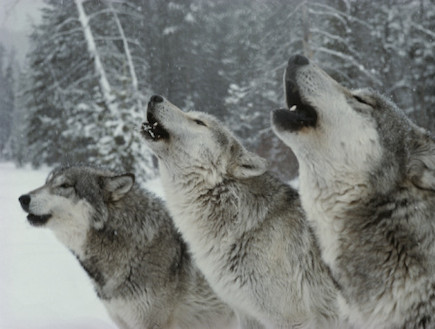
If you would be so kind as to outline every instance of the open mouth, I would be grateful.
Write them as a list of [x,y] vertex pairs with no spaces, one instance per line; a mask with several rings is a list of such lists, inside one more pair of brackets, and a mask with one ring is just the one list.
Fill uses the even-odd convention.
[[278,129],[294,132],[306,127],[315,127],[317,122],[317,111],[310,105],[303,101],[298,87],[293,80],[286,77],[285,82],[285,96],[288,109],[278,109],[273,112],[273,120]]
[[147,122],[142,123],[141,130],[142,134],[145,138],[153,141],[157,141],[167,139],[169,138],[169,134],[168,132],[160,122],[158,122],[149,107],[147,113]]
[[38,215],[32,214],[30,213],[27,217],[28,221],[34,226],[41,226],[47,223],[51,216],[50,214],[44,215]]

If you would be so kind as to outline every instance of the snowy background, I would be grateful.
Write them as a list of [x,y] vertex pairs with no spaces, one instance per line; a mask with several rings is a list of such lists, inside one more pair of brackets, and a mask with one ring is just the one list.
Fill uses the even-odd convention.
[[74,258],[47,230],[30,227],[17,201],[20,195],[42,184],[50,168],[62,162],[91,162],[116,169],[134,172],[140,183],[158,190],[156,161],[140,140],[138,128],[145,115],[145,104],[152,94],[161,94],[184,110],[199,110],[214,114],[230,127],[249,149],[267,158],[273,171],[283,179],[293,179],[297,174],[297,164],[290,150],[279,141],[270,130],[269,115],[271,110],[283,106],[282,77],[288,57],[296,53],[303,54],[318,63],[337,80],[350,87],[371,87],[381,91],[393,100],[419,125],[435,132],[435,0],[309,0],[128,0],[0,0],[0,329],[82,328],[86,329],[113,328],[112,324],[96,297],[88,279]]
[[297,174],[297,164],[290,151],[271,132],[269,118],[270,110],[284,106],[282,82],[283,71],[290,54],[302,53],[315,61],[340,82],[351,87],[373,87],[389,96],[419,124],[433,131],[435,126],[435,0],[387,0],[383,1],[329,0],[172,0],[106,0],[2,0],[0,6],[0,142],[0,156],[18,164],[55,165],[60,162],[91,161],[102,165],[134,171],[142,183],[156,174],[156,163],[137,133],[139,124],[144,119],[146,102],[152,94],[161,94],[183,109],[204,111],[216,115],[236,133],[247,147],[268,159],[272,169],[283,178],[291,178]]

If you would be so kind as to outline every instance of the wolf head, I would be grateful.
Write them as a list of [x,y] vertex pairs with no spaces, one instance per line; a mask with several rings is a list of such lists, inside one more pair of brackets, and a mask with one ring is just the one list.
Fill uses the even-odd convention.
[[284,77],[284,84],[287,108],[273,111],[271,117],[273,130],[284,143],[291,147],[299,160],[301,172],[310,172],[323,180],[375,186],[380,191],[386,193],[393,185],[408,178],[413,184],[425,189],[435,189],[435,146],[433,138],[428,133],[414,125],[395,105],[377,93],[368,89],[350,90],[342,86],[306,58],[298,55],[290,58]]
[[182,111],[161,96],[152,96],[148,104],[147,113],[147,121],[142,126],[142,134],[146,142],[162,163],[173,170],[192,171],[203,175],[204,179],[213,184],[219,183],[223,178],[228,176],[244,178],[262,174],[266,169],[266,161],[258,156],[246,150],[226,128],[213,116],[200,112],[192,112],[186,113]]
[[20,196],[19,200],[22,207],[28,214],[28,221],[35,226],[44,226],[53,230],[60,240],[68,245],[68,240],[75,235],[82,235],[75,240],[85,239],[86,231],[91,228],[101,229],[108,218],[108,205],[121,199],[126,193],[130,191],[134,183],[134,174],[116,175],[109,171],[83,166],[75,166],[73,167],[60,167],[53,170],[49,175],[44,185],[24,195]]

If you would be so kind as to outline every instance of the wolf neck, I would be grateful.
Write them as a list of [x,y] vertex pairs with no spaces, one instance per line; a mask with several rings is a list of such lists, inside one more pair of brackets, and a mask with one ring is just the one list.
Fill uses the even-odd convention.
[[[222,179],[221,183],[213,185],[200,173],[175,173],[162,166],[160,170],[164,189],[167,197],[168,206],[174,219],[176,225],[183,235],[186,241],[189,241],[193,253],[197,255],[206,255],[219,246],[214,245],[209,241],[219,241],[220,247],[229,244],[243,232],[257,225],[265,216],[268,202],[264,196],[252,194],[242,200],[240,198],[240,189],[246,189],[243,194],[250,193],[250,189],[241,182],[235,181],[226,182]],[[256,207],[249,207],[249,213],[243,213],[240,209],[247,208],[240,204],[250,202]],[[264,208],[257,205],[264,202]]]
[[[93,213],[93,209],[88,202],[83,201],[79,201],[76,206],[74,214],[69,214],[60,221],[53,221],[49,222],[49,226],[55,235],[57,239],[76,255],[80,257],[84,257],[84,250],[87,238],[87,235],[90,229],[90,219]],[[69,223],[69,225],[64,224],[64,222]]]
[[318,168],[310,167],[301,162],[299,170],[300,174],[300,195],[303,206],[306,211],[308,220],[312,225],[318,238],[324,260],[329,266],[334,266],[339,246],[340,233],[344,230],[346,223],[346,218],[349,208],[358,205],[368,194],[368,187],[363,177],[347,176],[341,172],[340,178],[329,173],[336,173],[336,168],[317,170]]
[[345,163],[339,167],[328,155],[322,155],[318,157],[312,154],[306,154],[301,155],[299,172],[300,174],[300,182],[302,198],[311,199],[316,203],[323,206],[325,211],[331,211],[338,214],[350,204],[354,204],[367,197],[370,183],[366,173],[371,171],[370,164],[359,164],[360,170],[350,163]]
[[[153,216],[146,216],[148,210],[150,200],[147,198],[141,198],[125,197],[125,205],[130,204],[134,201],[138,202],[137,206],[137,212],[140,217],[135,216],[131,209],[126,209],[129,207],[109,206],[109,217],[105,221],[103,227],[99,228],[88,226],[85,232],[81,233],[83,240],[80,246],[73,246],[67,243],[67,246],[76,257],[84,270],[91,279],[95,289],[99,298],[104,299],[109,299],[115,295],[119,294],[124,286],[129,284],[130,276],[134,274],[134,270],[131,266],[131,258],[135,256],[136,249],[139,245],[144,251],[152,241],[154,237],[159,231],[159,225],[165,225],[163,220],[154,220]],[[134,292],[134,288],[128,291]],[[92,221],[87,218],[87,222]]]

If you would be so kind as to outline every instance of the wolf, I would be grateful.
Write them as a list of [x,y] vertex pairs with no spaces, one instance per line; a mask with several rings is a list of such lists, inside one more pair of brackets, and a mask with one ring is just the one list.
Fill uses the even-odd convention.
[[277,136],[294,151],[299,162],[300,190],[302,204],[318,238],[323,259],[328,266],[339,289],[339,304],[342,314],[358,328],[435,328],[435,141],[431,133],[417,126],[389,100],[371,89],[350,90],[339,84],[306,57],[297,54],[289,59],[285,74],[284,82],[287,108],[273,111],[271,115],[272,127]]
[[33,226],[49,228],[64,245],[71,250],[91,279],[99,298],[106,308],[113,321],[122,329],[154,329],[169,328],[188,329],[219,328],[223,329],[235,328],[236,319],[232,310],[217,297],[193,262],[186,245],[175,228],[163,202],[149,192],[141,189],[134,183],[135,177],[130,173],[119,173],[89,165],[59,166],[50,173],[44,185],[18,198],[22,207],[28,214],[28,220]]
[[267,328],[336,328],[337,320],[336,288],[327,268],[323,263],[313,233],[305,219],[297,191],[283,183],[268,172],[266,160],[247,150],[214,116],[201,112],[184,112],[158,94],[150,98],[146,114],[147,120],[142,126],[142,134],[146,143],[158,158],[161,178],[167,204],[175,224],[189,245],[196,263],[216,293],[238,313],[256,318]]

